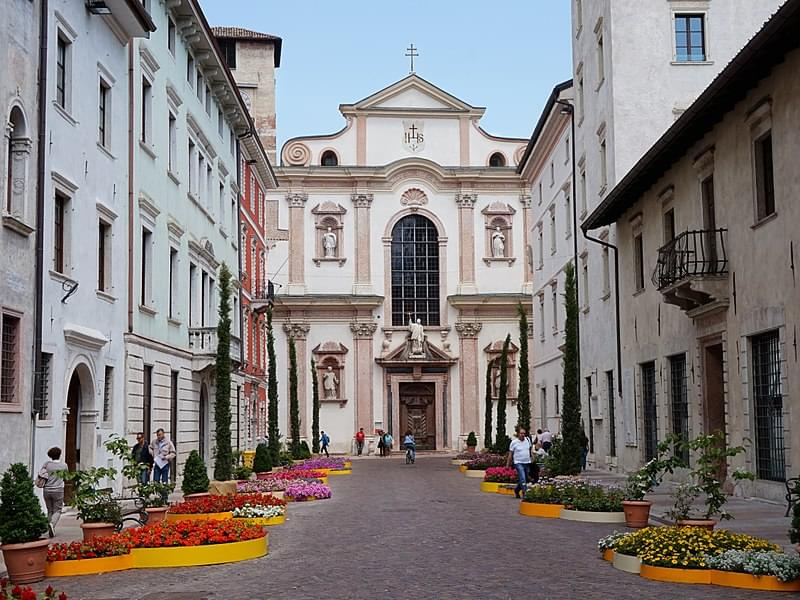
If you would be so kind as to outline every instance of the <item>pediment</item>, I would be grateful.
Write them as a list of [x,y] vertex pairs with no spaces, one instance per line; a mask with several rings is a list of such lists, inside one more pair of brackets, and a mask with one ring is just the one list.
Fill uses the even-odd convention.
[[429,365],[433,364],[446,365],[454,364],[457,361],[445,351],[437,346],[429,342],[427,335],[423,344],[424,356],[410,356],[410,346],[406,337],[401,344],[383,356],[376,359],[376,363],[384,365]]

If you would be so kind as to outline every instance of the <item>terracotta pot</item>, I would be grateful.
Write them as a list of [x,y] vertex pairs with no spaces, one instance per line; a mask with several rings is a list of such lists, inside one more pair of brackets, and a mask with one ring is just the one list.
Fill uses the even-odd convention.
[[266,471],[264,472],[259,472],[255,473],[256,479],[259,480],[264,480],[268,479],[271,475],[271,471]]
[[626,501],[622,502],[625,515],[625,523],[628,528],[643,528],[648,526],[650,510],[652,505],[651,501]]
[[676,524],[679,527],[696,527],[706,529],[712,531],[716,525],[716,521],[708,519],[688,519],[684,520],[678,520]]
[[5,544],[1,546],[8,575],[13,584],[29,584],[41,581],[45,578],[45,571],[49,539],[41,539],[32,542],[12,544]]
[[97,537],[104,537],[115,533],[116,527],[114,523],[82,523],[80,526],[83,532],[84,541],[88,541]]
[[182,496],[184,501],[185,501],[197,499],[206,497],[210,497],[212,495],[208,492],[202,492],[198,493],[190,494]]
[[476,446],[467,446],[467,452],[471,453],[475,453],[476,449]]
[[147,525],[154,524],[164,521],[166,519],[166,515],[169,508],[167,505],[163,507],[151,507],[145,509],[148,515]]

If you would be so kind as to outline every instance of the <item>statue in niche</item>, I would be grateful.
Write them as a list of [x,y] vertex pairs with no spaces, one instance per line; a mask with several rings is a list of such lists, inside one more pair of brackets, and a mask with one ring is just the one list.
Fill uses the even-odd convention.
[[501,370],[499,367],[499,361],[493,367],[493,397],[499,397],[500,389],[500,380]]
[[333,367],[328,366],[326,371],[323,375],[323,387],[325,400],[334,400],[338,398],[337,386],[339,382],[333,371]]
[[492,250],[492,256],[495,258],[501,258],[505,257],[505,237],[501,230],[501,229],[498,225],[492,235],[492,242],[491,246]]
[[409,337],[411,344],[411,356],[423,355],[424,328],[419,318],[417,318],[415,323],[409,316],[409,323],[408,328],[410,333]]
[[323,234],[322,239],[322,244],[325,258],[336,258],[337,242],[338,244],[337,236],[333,232],[331,227],[328,227],[326,233]]

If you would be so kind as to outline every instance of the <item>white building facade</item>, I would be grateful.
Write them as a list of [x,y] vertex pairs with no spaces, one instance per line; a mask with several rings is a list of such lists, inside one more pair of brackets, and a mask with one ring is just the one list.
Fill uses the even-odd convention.
[[[376,430],[388,430],[397,438],[411,428],[421,449],[459,448],[471,430],[482,440],[486,367],[498,359],[505,336],[512,334],[508,432],[516,425],[518,303],[528,306],[533,278],[526,252],[530,213],[529,191],[513,168],[519,161],[527,140],[493,137],[482,130],[478,122],[485,109],[473,107],[413,74],[357,103],[339,106],[348,124],[337,134],[290,139],[282,148],[282,165],[277,171],[281,192],[268,192],[268,200],[281,204],[282,225],[289,242],[278,241],[270,256],[269,277],[276,285],[276,336],[279,342],[278,364],[282,434],[288,433],[287,403],[288,339],[296,341],[302,438],[310,435],[311,407],[310,359],[316,359],[321,397],[320,428],[330,434],[333,450],[351,452],[353,436],[362,427],[370,437]],[[425,333],[420,347],[409,338],[409,323],[419,319]]]
[[[572,1],[573,75],[575,94],[577,199],[580,219],[593,210],[646,150],[677,118],[782,2],[778,0],[685,0],[667,0],[643,3],[634,0]],[[580,320],[582,413],[592,425],[589,464],[600,468],[635,469],[645,458],[638,431],[641,412],[634,399],[634,387],[641,385],[635,370],[626,364],[621,375],[616,370],[613,250],[580,238],[578,251],[581,263],[577,268],[579,285],[586,280]],[[613,245],[618,241],[613,225],[593,232],[594,236]]]

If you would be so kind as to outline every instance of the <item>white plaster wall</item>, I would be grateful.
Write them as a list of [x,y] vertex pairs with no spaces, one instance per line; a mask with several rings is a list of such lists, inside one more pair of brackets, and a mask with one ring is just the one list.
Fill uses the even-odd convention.
[[[444,166],[459,165],[459,127],[457,118],[426,118],[410,115],[406,118],[369,116],[366,122],[366,165],[384,165],[406,157],[417,157],[426,158]],[[404,126],[402,120],[413,120],[423,121],[424,146],[420,151],[412,152],[403,147]]]
[[[356,128],[354,124],[341,131],[329,136],[302,138],[297,140],[306,145],[311,151],[310,165],[319,167],[322,153],[327,149],[332,149],[337,153],[340,165],[356,165]],[[291,146],[292,140],[289,140],[283,147]]]
[[527,140],[523,139],[500,138],[494,137],[487,133],[479,129],[477,122],[471,122],[468,127],[469,135],[469,146],[470,166],[479,167],[487,167],[489,164],[489,159],[492,154],[499,151],[505,156],[507,167],[515,167],[517,164],[515,159],[515,155],[519,148],[526,145]]

